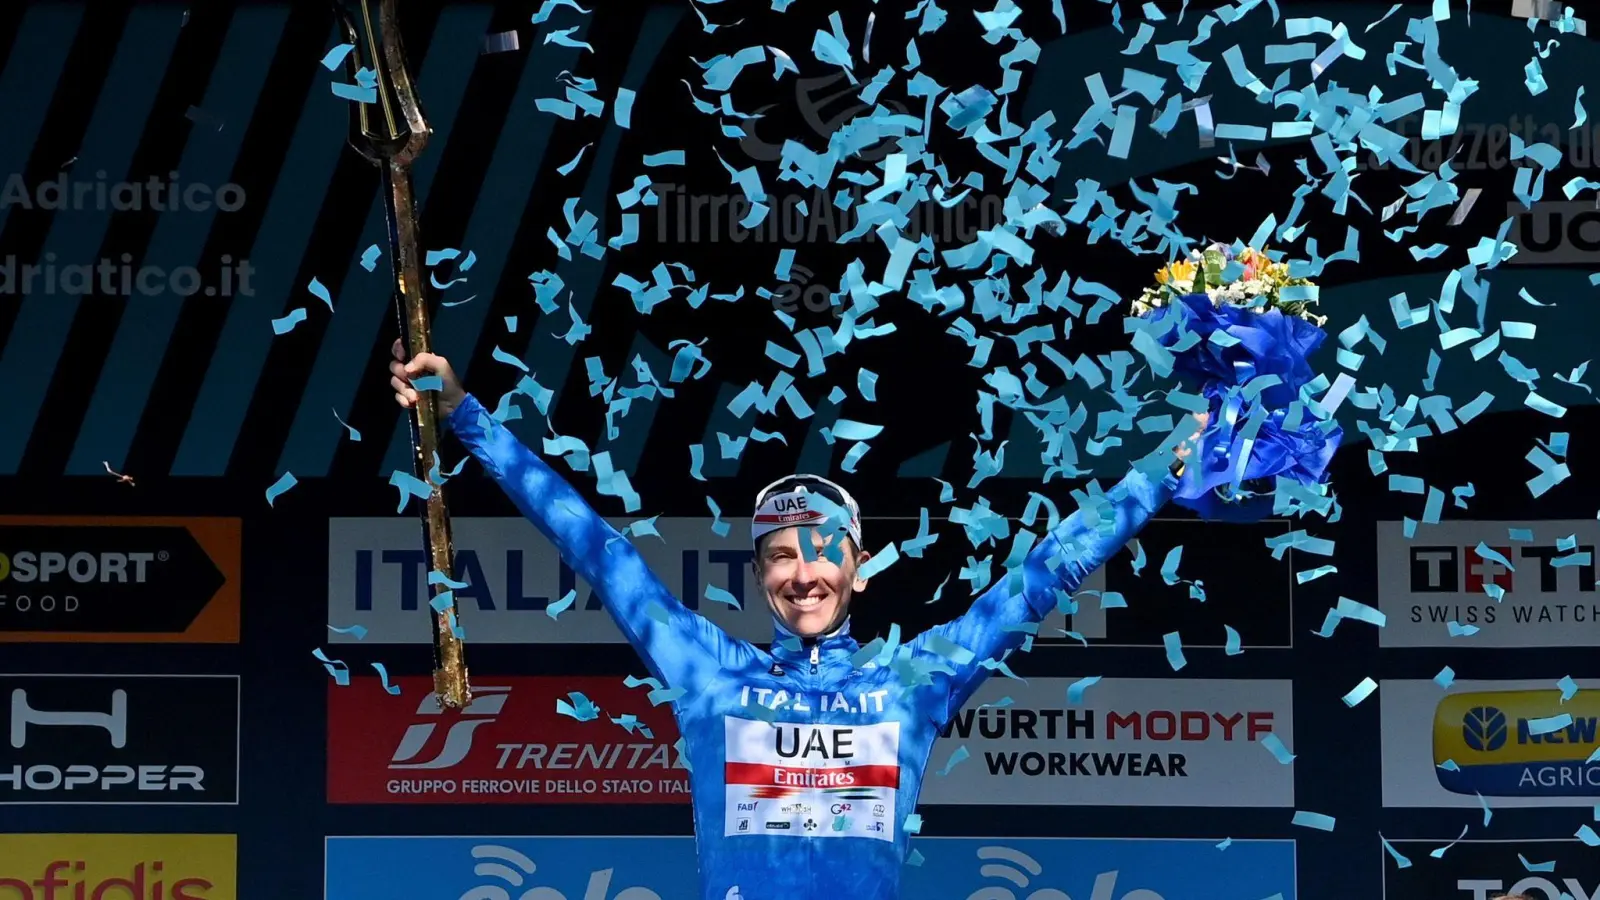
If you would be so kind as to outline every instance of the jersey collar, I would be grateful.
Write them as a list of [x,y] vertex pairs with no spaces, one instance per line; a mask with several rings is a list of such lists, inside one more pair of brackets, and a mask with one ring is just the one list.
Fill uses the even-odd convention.
[[774,618],[774,636],[771,653],[776,659],[797,661],[809,658],[814,644],[823,656],[852,655],[859,649],[859,645],[851,636],[849,630],[849,616],[835,630],[812,641],[800,638],[784,626],[782,622]]

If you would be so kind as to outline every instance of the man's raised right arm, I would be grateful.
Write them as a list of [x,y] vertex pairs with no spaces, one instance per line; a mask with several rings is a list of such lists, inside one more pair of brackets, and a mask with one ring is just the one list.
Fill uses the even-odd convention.
[[706,682],[734,649],[734,643],[713,623],[683,606],[652,571],[634,546],[591,507],[579,492],[546,462],[517,439],[473,397],[463,391],[445,359],[425,353],[408,362],[390,365],[398,403],[408,408],[418,400],[410,379],[430,374],[440,376],[442,382],[438,399],[440,415],[529,521],[555,546],[561,558],[595,590],[609,613],[652,672],[670,687],[689,689]]

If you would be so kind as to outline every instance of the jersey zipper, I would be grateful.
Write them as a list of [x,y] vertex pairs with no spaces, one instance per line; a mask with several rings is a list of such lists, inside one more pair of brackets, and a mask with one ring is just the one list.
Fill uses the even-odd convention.
[[811,648],[810,659],[810,673],[814,676],[819,673],[820,647],[816,644],[813,644]]

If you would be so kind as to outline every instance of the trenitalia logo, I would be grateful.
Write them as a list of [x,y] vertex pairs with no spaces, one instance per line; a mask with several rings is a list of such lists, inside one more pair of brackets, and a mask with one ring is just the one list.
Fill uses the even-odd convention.
[[1526,797],[1600,797],[1600,764],[1588,761],[1599,746],[1597,727],[1600,723],[1600,697],[1583,691],[1563,703],[1557,690],[1470,692],[1446,696],[1438,705],[1433,724],[1433,754],[1439,785],[1452,793]]
[[[448,769],[465,760],[472,747],[473,734],[480,726],[494,722],[503,709],[511,687],[474,686],[472,704],[461,712],[461,718],[450,726],[444,742],[433,756],[425,761],[413,762],[424,750],[438,726],[437,720],[410,725],[391,758],[389,769]],[[443,711],[434,695],[423,694],[416,715],[426,717],[442,717]]]

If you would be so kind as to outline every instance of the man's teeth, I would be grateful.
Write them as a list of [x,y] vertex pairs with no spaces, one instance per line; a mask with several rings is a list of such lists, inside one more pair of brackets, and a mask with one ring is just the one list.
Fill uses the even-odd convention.
[[792,598],[790,602],[799,607],[806,608],[817,606],[822,602],[822,598],[814,597],[804,597],[802,598]]

